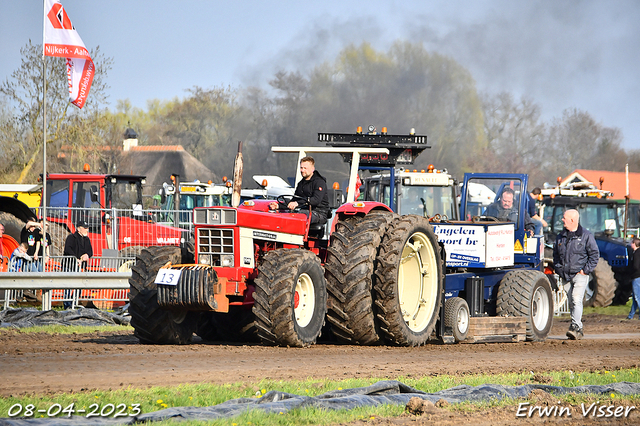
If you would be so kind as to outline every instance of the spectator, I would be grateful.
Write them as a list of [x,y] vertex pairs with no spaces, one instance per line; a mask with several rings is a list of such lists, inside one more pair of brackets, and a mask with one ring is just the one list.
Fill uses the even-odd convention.
[[40,230],[41,225],[34,216],[27,221],[27,222],[21,232],[21,243],[27,243],[28,247],[27,254],[31,257],[36,261],[38,261],[37,248],[37,244],[42,238],[41,228]]
[[631,279],[632,277],[632,303],[630,312],[627,319],[633,319],[637,310],[640,308],[640,252],[637,251],[640,246],[640,239],[636,237],[632,239],[631,246],[633,253],[633,261]]
[[[76,223],[76,232],[69,235],[65,241],[64,252],[64,256],[74,256],[76,261],[66,268],[76,271],[85,271],[88,260],[93,256],[93,252],[90,240],[88,236],[88,230],[89,226],[87,222],[83,220],[81,220]],[[71,308],[74,304],[66,299],[73,299],[74,295],[74,290],[65,290],[64,295],[65,302],[63,302],[65,309]]]
[[9,272],[22,272],[26,269],[27,271],[31,270],[32,266],[32,257],[28,255],[28,244],[24,242],[19,244],[17,248],[12,252],[10,259],[10,265]]
[[535,187],[529,195],[528,202],[528,213],[532,221],[535,226],[534,233],[535,236],[543,236],[543,228],[548,226],[547,222],[539,216],[538,211],[536,204],[536,201],[541,193],[541,189],[539,187]]
[[567,292],[571,316],[571,324],[566,334],[569,339],[576,340],[580,339],[584,336],[583,325],[581,320],[583,309],[583,299],[589,280],[590,273],[594,271],[599,259],[599,250],[593,234],[579,224],[579,212],[573,208],[564,212],[563,220],[564,228],[557,236],[554,244],[553,255],[555,271],[559,276],[559,284],[563,284]]
[[34,258],[37,262],[37,266],[38,270],[42,272],[50,256],[50,249],[52,242],[50,234],[46,231],[46,239],[44,235],[44,221],[39,225],[42,230],[40,234],[40,239],[36,243],[36,255],[34,255]]

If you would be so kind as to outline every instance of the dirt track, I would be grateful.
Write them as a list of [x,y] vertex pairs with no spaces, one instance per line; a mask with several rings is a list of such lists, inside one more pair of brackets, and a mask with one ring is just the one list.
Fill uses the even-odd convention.
[[[586,339],[579,341],[568,341],[563,337],[569,323],[556,321],[549,340],[539,343],[474,344],[448,345],[433,344],[418,348],[362,347],[322,344],[303,349],[240,345],[194,343],[186,346],[160,346],[140,345],[131,332],[96,333],[77,335],[59,335],[29,334],[12,331],[0,331],[0,375],[3,379],[0,394],[4,396],[31,393],[51,393],[132,386],[139,387],[205,382],[224,383],[236,381],[255,382],[264,379],[282,379],[376,377],[384,378],[417,377],[426,375],[492,373],[570,369],[577,371],[624,368],[640,365],[640,321],[597,315],[585,317]],[[615,339],[615,333],[632,333],[621,339]]]

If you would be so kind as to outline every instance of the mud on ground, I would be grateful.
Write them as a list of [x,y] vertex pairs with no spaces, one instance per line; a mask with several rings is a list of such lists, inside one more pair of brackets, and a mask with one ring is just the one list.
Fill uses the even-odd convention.
[[[224,383],[241,381],[252,383],[263,379],[278,380],[313,379],[422,377],[428,375],[458,375],[531,371],[541,373],[557,370],[590,371],[637,367],[640,363],[640,321],[605,315],[591,314],[584,317],[585,340],[568,341],[564,336],[569,324],[568,320],[556,320],[549,339],[544,342],[467,344],[450,345],[432,344],[418,348],[364,347],[329,344],[320,344],[307,348],[286,348],[251,345],[207,343],[199,341],[184,346],[168,345],[141,345],[130,331],[102,332],[74,335],[52,335],[5,330],[0,331],[0,395],[46,394],[127,387],[173,386],[183,383]],[[443,424],[527,424],[535,419],[515,419],[515,406],[471,414],[453,414],[445,410],[417,417],[412,415],[391,419],[367,419],[366,424],[393,425],[438,423]],[[635,424],[640,423],[640,417],[629,417]],[[591,420],[581,418],[577,424],[585,424]],[[623,424],[619,418],[615,424]]]

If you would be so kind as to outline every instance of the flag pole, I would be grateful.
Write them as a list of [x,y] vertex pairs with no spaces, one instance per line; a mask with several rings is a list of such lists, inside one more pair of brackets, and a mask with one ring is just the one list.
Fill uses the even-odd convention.
[[43,0],[43,66],[42,70],[43,78],[43,161],[42,194],[41,202],[42,208],[42,215],[43,227],[42,231],[43,237],[43,260],[42,258],[43,272],[48,251],[47,242],[46,209],[47,204],[46,191],[47,172],[46,168],[47,162],[47,114],[46,93],[47,89],[46,78],[46,63],[45,46],[46,36],[45,32],[46,26],[46,18],[47,14],[46,7],[46,0]]

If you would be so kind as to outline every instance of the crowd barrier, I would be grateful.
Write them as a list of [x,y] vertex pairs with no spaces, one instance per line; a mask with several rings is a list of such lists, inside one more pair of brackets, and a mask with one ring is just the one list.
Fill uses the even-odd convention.
[[8,272],[2,272],[0,276],[0,293],[3,309],[7,309],[11,304],[23,300],[27,290],[30,297],[41,298],[42,310],[50,310],[55,302],[70,302],[73,308],[83,302],[91,302],[96,307],[102,309],[110,309],[123,305],[128,301],[129,279],[131,275],[131,268],[135,260],[133,257],[94,257],[85,262],[79,262],[74,256],[51,256],[46,262],[32,261],[13,262],[13,266],[9,268]]
[[[119,209],[84,208],[78,207],[47,207],[46,213],[47,221],[47,231],[51,238],[51,255],[63,255],[65,240],[79,221],[85,221],[88,225],[89,234],[95,254],[99,254],[105,249],[118,251],[118,255],[134,255],[144,247],[159,245],[180,245],[182,241],[192,238],[193,229],[192,210]],[[176,222],[180,226],[173,226]]]
[[[45,212],[47,229],[51,242],[46,259],[30,260],[7,256],[1,259],[0,286],[0,303],[5,310],[13,303],[24,300],[24,296],[42,298],[42,309],[51,309],[52,303],[71,302],[73,306],[90,302],[97,307],[107,309],[125,304],[128,300],[128,280],[135,257],[145,247],[157,245],[179,245],[192,238],[193,225],[192,210],[126,209],[112,209],[77,207],[55,207],[47,207],[46,212],[36,209],[39,218]],[[63,256],[66,238],[73,232],[78,221],[87,221],[94,254],[88,262],[80,263],[72,256]]]

